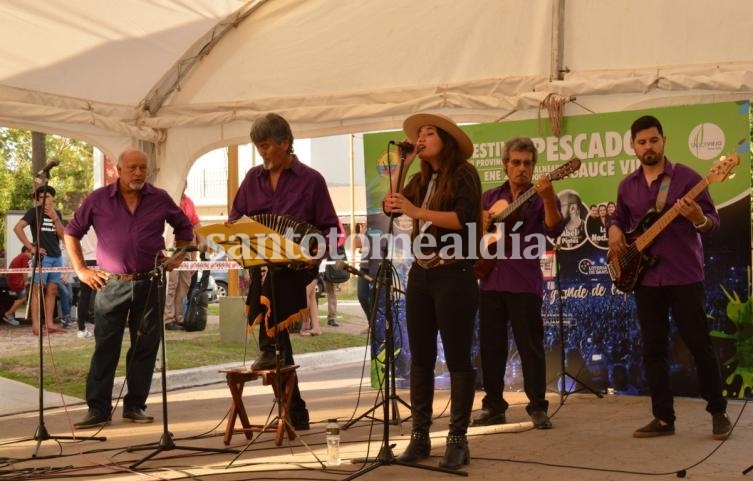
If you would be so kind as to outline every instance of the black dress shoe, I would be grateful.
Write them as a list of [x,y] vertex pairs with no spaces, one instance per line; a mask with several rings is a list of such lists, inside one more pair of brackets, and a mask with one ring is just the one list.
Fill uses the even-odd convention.
[[338,327],[340,326],[336,321],[335,319],[329,319],[328,321],[328,325],[334,327]]
[[546,412],[542,411],[534,411],[530,414],[534,427],[537,429],[551,429],[552,425],[551,421]]
[[308,421],[300,421],[292,423],[293,425],[294,430],[299,431],[305,431],[310,429],[310,426]]
[[487,409],[483,409],[479,415],[474,418],[471,425],[474,426],[482,426],[504,424],[506,423],[506,417],[504,411],[500,412],[492,411]]
[[151,423],[155,420],[153,417],[146,414],[143,409],[135,408],[124,409],[123,415],[123,419],[125,422],[140,423]]
[[74,424],[74,428],[79,429],[86,429],[98,427],[103,426],[109,424],[111,419],[109,414],[102,414],[92,409],[89,409],[86,416],[80,421]]
[[165,329],[170,330],[184,330],[184,327],[180,324],[176,322],[170,322],[165,325]]
[[301,409],[299,405],[297,408],[289,412],[289,416],[290,422],[293,426],[296,431],[304,431],[310,429],[309,422],[309,413],[306,408],[302,408]]

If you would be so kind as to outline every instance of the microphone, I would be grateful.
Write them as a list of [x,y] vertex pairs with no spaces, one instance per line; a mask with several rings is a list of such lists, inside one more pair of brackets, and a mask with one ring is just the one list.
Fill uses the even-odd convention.
[[339,270],[344,270],[352,274],[362,278],[371,283],[375,280],[370,276],[353,267],[344,260],[340,259],[335,262],[335,268]]
[[395,145],[401,150],[406,153],[411,153],[415,149],[414,145],[407,141],[398,142],[393,140],[391,140],[388,144]]
[[43,169],[39,170],[35,175],[35,177],[42,177],[48,175],[50,170],[60,164],[60,160],[58,159],[54,159],[47,163],[46,165]]

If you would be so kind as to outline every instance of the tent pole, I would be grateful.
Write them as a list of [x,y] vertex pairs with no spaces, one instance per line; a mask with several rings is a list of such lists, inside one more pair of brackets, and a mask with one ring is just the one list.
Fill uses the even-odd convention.
[[551,56],[549,82],[556,80],[563,80],[567,70],[563,68],[564,24],[565,0],[554,0],[553,4],[552,21]]

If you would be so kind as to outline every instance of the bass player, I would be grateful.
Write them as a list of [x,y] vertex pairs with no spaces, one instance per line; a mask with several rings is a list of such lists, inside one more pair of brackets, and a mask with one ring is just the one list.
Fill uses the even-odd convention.
[[661,123],[654,116],[643,116],[634,121],[631,127],[631,145],[641,165],[619,184],[616,209],[609,223],[608,236],[610,256],[619,256],[629,250],[625,232],[637,225],[647,212],[654,209],[660,212],[676,204],[680,213],[655,240],[650,253],[660,261],[647,270],[634,289],[643,347],[643,361],[651,395],[653,420],[632,434],[638,438],[672,435],[676,430],[668,360],[669,315],[670,311],[681,337],[694,357],[701,397],[707,402],[706,410],[712,415],[713,439],[727,439],[732,429],[726,413],[727,402],[722,393],[722,381],[718,361],[710,340],[704,303],[704,259],[701,235],[717,231],[720,220],[707,188],[694,200],[688,193],[701,180],[701,176],[689,167],[669,161],[664,154],[666,140]]

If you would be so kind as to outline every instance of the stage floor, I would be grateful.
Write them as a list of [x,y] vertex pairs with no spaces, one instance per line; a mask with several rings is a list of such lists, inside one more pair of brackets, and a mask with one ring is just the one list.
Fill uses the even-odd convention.
[[[152,450],[128,452],[126,448],[159,441],[163,432],[161,395],[150,396],[148,412],[156,417],[155,424],[123,424],[120,407],[115,412],[113,422],[99,433],[107,441],[42,441],[36,459],[32,457],[38,442],[29,439],[40,424],[37,412],[0,417],[0,455],[5,461],[0,479],[74,478],[87,480],[154,479],[233,480],[260,479],[342,479],[359,471],[364,464],[351,464],[351,459],[377,455],[384,434],[383,423],[363,419],[342,433],[342,466],[324,469],[315,456],[325,460],[325,420],[336,417],[343,423],[373,406],[377,391],[365,386],[359,396],[360,364],[348,364],[329,369],[317,368],[302,372],[300,387],[311,411],[311,430],[299,432],[299,438],[275,447],[272,433],[265,433],[249,446],[242,434],[235,434],[229,447],[237,453],[204,453],[181,449],[160,452],[134,469],[129,467],[156,451]],[[549,394],[554,429],[545,431],[534,430],[526,414],[524,394],[511,393],[507,425],[473,428],[468,431],[472,461],[465,472],[477,480],[644,480],[656,475],[669,479],[686,470],[686,479],[710,481],[753,478],[753,473],[743,477],[742,472],[753,463],[753,416],[742,401],[731,402],[727,412],[737,425],[730,439],[723,443],[711,439],[711,419],[702,400],[681,398],[676,403],[678,418],[675,436],[649,439],[632,439],[632,431],[650,420],[650,401],[647,397],[607,396],[601,399],[589,394],[572,394],[561,404],[558,393]],[[229,390],[218,373],[218,384],[168,393],[168,425],[178,447],[225,448],[222,438],[229,405]],[[384,463],[358,477],[364,480],[434,480],[455,479],[446,473]],[[447,408],[449,391],[437,391],[432,439],[432,457],[423,465],[435,467],[443,454],[448,419]],[[80,405],[45,410],[45,426],[51,436],[71,436],[71,424],[82,417],[87,407]],[[244,399],[253,423],[263,423],[273,406],[271,389],[256,383],[246,385]],[[394,454],[399,454],[408,443],[410,420],[389,428],[390,443],[395,443]],[[400,418],[409,417],[409,411],[400,404],[398,411]],[[483,392],[477,392],[475,406],[479,408]],[[95,431],[76,431],[77,436],[92,435]],[[398,390],[401,399],[408,400],[408,391]]]

